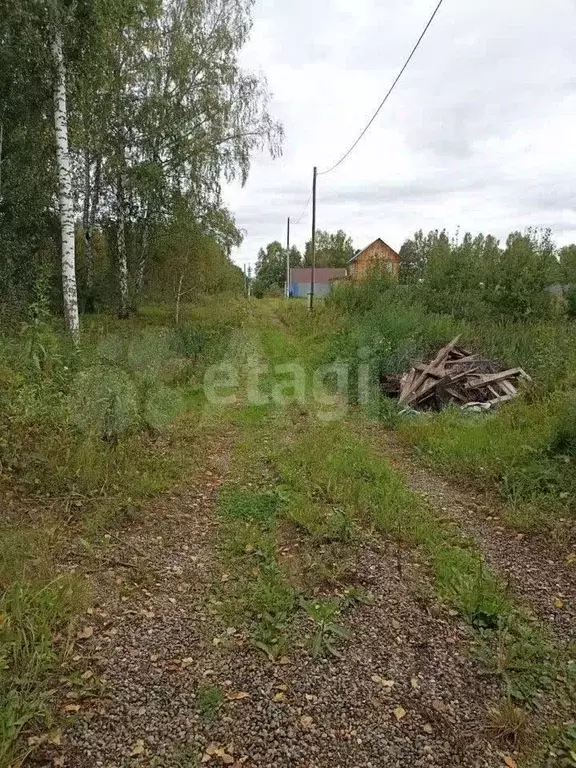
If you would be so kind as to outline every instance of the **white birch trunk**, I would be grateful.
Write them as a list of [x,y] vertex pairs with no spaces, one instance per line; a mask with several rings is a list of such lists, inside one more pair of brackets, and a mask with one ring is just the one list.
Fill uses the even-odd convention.
[[176,298],[175,319],[175,325],[178,326],[179,324],[180,312],[180,308],[182,293],[182,286],[184,275],[183,271],[180,276],[178,286]]
[[[85,210],[85,253],[87,273],[87,290],[85,311],[91,313],[95,312],[94,279],[93,236],[97,211],[99,203],[101,178],[101,167],[102,159],[101,155],[97,155],[91,199],[89,197],[89,185],[85,191],[85,207],[88,202],[88,211]],[[90,183],[90,171],[89,169],[87,174],[88,186]]]
[[139,305],[143,289],[148,250],[149,222],[149,207],[147,204],[143,224],[141,246],[139,254],[136,273],[133,308],[136,311]]
[[59,180],[59,197],[62,245],[62,281],[64,310],[67,328],[77,342],[79,331],[79,320],[75,263],[75,225],[71,169],[68,141],[67,108],[66,99],[66,72],[63,54],[61,34],[59,30],[55,30],[52,42],[52,50],[56,71],[56,79],[54,91],[55,111],[56,151]]
[[117,181],[117,203],[118,225],[117,241],[118,257],[119,281],[120,300],[119,315],[122,319],[128,317],[128,272],[126,248],[125,225],[125,207],[123,175],[119,173]]

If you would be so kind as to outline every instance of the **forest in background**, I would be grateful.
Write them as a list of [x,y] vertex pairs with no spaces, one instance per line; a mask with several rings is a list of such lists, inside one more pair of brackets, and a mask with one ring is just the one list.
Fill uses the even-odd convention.
[[247,180],[252,152],[264,150],[278,156],[282,146],[283,128],[269,115],[266,81],[242,69],[237,57],[250,32],[252,1],[212,0],[52,0],[48,3],[1,3],[0,16],[0,291],[3,315],[22,314],[41,295],[53,313],[64,313],[70,330],[77,332],[78,313],[111,310],[124,317],[137,308],[145,296],[178,302],[203,293],[242,289],[242,273],[230,260],[231,248],[240,244],[243,236],[221,198],[222,183]]
[[[411,286],[425,306],[432,311],[445,312],[471,319],[486,316],[500,316],[515,319],[534,319],[565,312],[572,317],[576,316],[576,244],[557,248],[549,230],[530,228],[525,232],[511,232],[503,245],[492,235],[464,233],[452,235],[446,230],[434,230],[424,234],[421,229],[404,242],[399,253],[399,283]],[[273,241],[259,251],[253,288],[254,296],[282,295],[286,277],[286,249],[279,241]],[[316,267],[344,267],[360,249],[355,248],[351,237],[340,229],[336,234],[318,230],[316,241]],[[289,257],[290,267],[310,266],[312,262],[311,241],[307,241],[303,255],[295,245],[291,247]]]

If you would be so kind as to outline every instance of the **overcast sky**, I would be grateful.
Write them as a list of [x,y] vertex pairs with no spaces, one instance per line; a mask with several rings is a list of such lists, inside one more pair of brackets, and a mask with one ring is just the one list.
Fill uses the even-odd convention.
[[[352,236],[357,248],[380,236],[396,249],[416,230],[442,228],[489,232],[503,239],[509,231],[532,225],[551,227],[558,244],[576,241],[576,0],[446,0],[397,88],[362,142],[342,166],[318,180],[317,229],[343,229]],[[246,187],[228,186],[224,196],[246,236],[243,246],[233,255],[236,263],[255,262],[258,249],[274,239],[284,240],[286,216],[298,219],[309,195],[313,165],[322,170],[331,166],[352,143],[378,105],[423,28],[438,0],[255,0],[253,37],[243,53],[244,66],[266,75],[272,95],[270,112],[284,124],[286,135],[283,157],[273,160],[263,156],[255,157]],[[293,240],[301,249],[310,235],[310,207],[299,225],[293,227]]]

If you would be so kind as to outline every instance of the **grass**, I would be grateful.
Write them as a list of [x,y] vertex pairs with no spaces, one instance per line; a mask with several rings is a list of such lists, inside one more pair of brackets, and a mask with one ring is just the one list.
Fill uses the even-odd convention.
[[198,691],[196,697],[196,705],[198,712],[202,718],[209,721],[214,719],[224,700],[224,691],[218,685],[211,685],[207,686],[201,686]]
[[174,329],[164,307],[148,307],[139,315],[122,322],[107,316],[90,316],[83,325],[82,346],[76,351],[53,322],[44,315],[36,322],[0,331],[0,493],[5,501],[0,526],[0,767],[11,766],[32,750],[35,741],[28,743],[27,736],[53,727],[58,719],[54,709],[61,676],[66,674],[69,632],[89,599],[84,581],[71,574],[57,574],[54,564],[63,551],[74,550],[78,542],[133,519],[146,498],[175,485],[185,474],[193,470],[201,449],[200,436],[212,427],[202,418],[206,406],[200,385],[206,367],[221,356],[235,327],[245,314],[245,302],[234,300],[222,305],[209,301],[197,307],[184,307],[182,327]]
[[575,422],[569,421],[568,412],[571,406],[564,396],[560,395],[533,403],[519,399],[496,413],[477,418],[449,409],[429,419],[415,418],[403,421],[399,426],[400,435],[416,448],[424,457],[450,474],[456,474],[474,483],[496,489],[507,504],[507,516],[510,522],[524,530],[553,526],[564,518],[574,516],[576,499],[576,475],[571,469],[575,459],[570,450],[571,440]]
[[501,703],[488,709],[488,718],[487,731],[489,735],[501,748],[514,750],[520,748],[529,742],[530,730],[530,717],[528,713],[509,699],[504,699]]
[[[309,380],[313,367],[337,354],[350,354],[354,371],[365,357],[352,351],[373,340],[372,357],[384,372],[399,368],[411,357],[452,335],[456,321],[439,315],[432,322],[414,307],[365,308],[357,325],[328,303],[311,316],[302,305],[277,301],[223,306],[213,302],[183,309],[183,327],[166,331],[163,309],[153,306],[124,326],[109,318],[90,319],[81,353],[72,352],[49,326],[26,332],[27,346],[11,337],[0,356],[0,487],[11,499],[31,500],[24,516],[19,505],[1,526],[0,551],[0,718],[1,768],[26,753],[22,736],[52,728],[54,692],[66,666],[66,638],[87,600],[83,583],[65,575],[55,579],[54,556],[78,534],[83,536],[133,518],[144,498],[174,485],[192,466],[210,429],[235,431],[231,481],[220,488],[217,504],[222,579],[216,588],[215,602],[226,626],[245,626],[255,646],[275,662],[299,645],[313,656],[340,655],[346,637],[342,617],[361,599],[346,584],[348,561],[360,541],[380,534],[419,548],[424,555],[439,599],[456,608],[474,630],[476,653],[486,670],[500,679],[510,706],[534,707],[559,687],[568,698],[573,687],[566,655],[518,605],[484,563],[475,545],[435,516],[362,436],[354,422],[316,420],[313,402],[249,404],[242,398],[246,361],[257,354],[269,367],[260,384],[264,394],[272,395],[277,382],[272,366],[300,360]],[[448,471],[478,473],[517,501],[516,508],[551,498],[554,516],[570,487],[557,470],[573,462],[572,402],[566,392],[544,394],[536,387],[533,393],[491,418],[470,420],[449,411],[431,420],[405,422],[396,409],[375,402],[377,415]],[[199,385],[208,365],[222,358],[234,363],[240,372],[237,405],[219,407],[205,402]],[[198,690],[197,709],[204,719],[214,718],[222,701],[222,690],[210,685]],[[512,709],[501,712],[500,724],[513,721]],[[518,335],[518,349],[527,351],[527,337]],[[50,504],[53,513],[39,513]]]
[[61,576],[42,586],[21,581],[14,582],[5,590],[0,598],[0,705],[0,766],[8,766],[28,752],[21,742],[20,736],[31,729],[45,731],[54,725],[53,705],[55,692],[58,688],[63,662],[67,655],[74,618],[86,604],[86,589],[76,577]]
[[[326,311],[339,314],[339,320],[324,346],[324,352],[330,360],[343,359],[350,364],[349,397],[351,402],[358,402],[358,370],[362,361],[369,362],[371,373],[371,396],[363,408],[369,417],[379,419],[390,428],[398,428],[401,436],[433,465],[451,475],[457,474],[480,488],[490,487],[499,493],[507,506],[509,522],[522,529],[555,528],[565,520],[576,518],[576,394],[576,326],[562,317],[538,322],[513,322],[485,319],[473,323],[447,315],[434,314],[418,303],[416,291],[407,286],[383,285],[376,282],[354,287],[343,287],[328,301]],[[508,366],[522,365],[534,379],[518,400],[488,415],[463,414],[459,409],[448,409],[442,413],[408,418],[401,417],[396,407],[380,395],[379,376],[404,372],[416,360],[425,358],[457,334],[461,335],[463,344]]]
[[352,434],[347,424],[333,424],[306,431],[278,456],[278,470],[284,481],[288,497],[287,514],[313,536],[324,535],[332,530],[331,516],[334,509],[345,515],[349,526],[356,525],[399,539],[419,548],[426,555],[438,597],[457,609],[476,632],[477,654],[488,671],[500,678],[510,699],[530,705],[535,705],[546,691],[558,687],[572,697],[574,688],[570,651],[556,647],[546,633],[524,609],[516,603],[505,587],[486,565],[473,542],[460,536],[451,526],[434,516],[419,497],[409,491],[400,475],[371,451],[368,443]]

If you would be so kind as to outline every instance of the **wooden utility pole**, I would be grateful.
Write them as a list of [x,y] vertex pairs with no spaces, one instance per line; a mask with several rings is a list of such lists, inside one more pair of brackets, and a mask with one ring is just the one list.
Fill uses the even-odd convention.
[[310,294],[310,301],[309,308],[311,312],[313,309],[315,282],[315,270],[316,250],[315,246],[316,242],[315,240],[316,232],[316,192],[317,170],[316,165],[313,170],[312,210],[312,237],[311,241],[312,257],[311,273]]
[[287,235],[286,258],[286,289],[285,293],[287,299],[290,295],[290,217],[287,217]]

